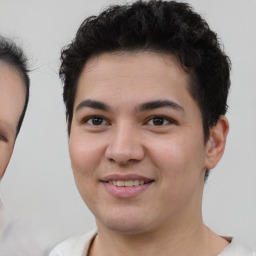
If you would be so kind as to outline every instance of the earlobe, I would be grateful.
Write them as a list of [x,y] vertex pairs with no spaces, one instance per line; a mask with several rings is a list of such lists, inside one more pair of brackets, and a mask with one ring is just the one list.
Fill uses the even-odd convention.
[[229,123],[226,117],[225,116],[221,116],[218,121],[217,123],[214,127],[210,128],[210,135],[208,140],[206,144],[206,153],[205,164],[205,168],[210,169],[214,168],[220,160],[224,152],[226,141],[227,136],[229,129]]

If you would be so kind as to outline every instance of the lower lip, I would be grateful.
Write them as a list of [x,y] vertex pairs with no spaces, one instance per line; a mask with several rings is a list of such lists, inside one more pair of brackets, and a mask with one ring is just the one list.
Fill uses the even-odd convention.
[[151,182],[146,184],[134,186],[128,187],[121,187],[115,186],[109,183],[105,182],[102,183],[106,190],[113,196],[121,198],[125,198],[134,197],[139,195],[146,190],[151,186],[153,182]]

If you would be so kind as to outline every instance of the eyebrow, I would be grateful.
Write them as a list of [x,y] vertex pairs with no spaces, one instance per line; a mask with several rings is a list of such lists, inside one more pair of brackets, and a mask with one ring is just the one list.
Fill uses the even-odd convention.
[[[159,108],[168,107],[178,111],[185,112],[183,107],[173,101],[167,100],[153,100],[155,101],[151,101],[143,103],[137,108],[136,107],[137,112],[141,112],[149,110],[153,110]],[[83,101],[76,107],[76,111],[78,111],[83,108],[86,107],[100,110],[107,111],[111,110],[111,107],[104,103],[99,101],[88,99]]]
[[142,104],[138,107],[138,111],[140,112],[149,110],[153,110],[159,108],[168,107],[178,111],[185,112],[183,107],[176,103],[176,102],[168,100],[158,100],[154,101],[150,101]]
[[93,100],[87,99],[89,100],[85,100],[80,103],[79,104],[76,108],[76,111],[78,111],[83,108],[86,107],[92,108],[95,109],[107,111],[110,110],[110,107],[106,104],[102,102],[94,100]]

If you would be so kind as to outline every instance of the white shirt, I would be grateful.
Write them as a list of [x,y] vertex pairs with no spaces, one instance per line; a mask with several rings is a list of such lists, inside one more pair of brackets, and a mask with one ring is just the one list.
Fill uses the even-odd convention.
[[[97,233],[96,229],[86,234],[81,235],[70,238],[61,243],[55,247],[52,251],[49,256],[86,256],[88,255],[88,251],[91,243]],[[256,256],[256,253],[235,239],[232,239],[231,243],[217,256]]]
[[18,220],[10,220],[5,211],[3,205],[0,199],[0,256],[47,256],[49,252],[49,246],[44,242],[42,237],[40,237],[39,231],[34,229],[29,222]]

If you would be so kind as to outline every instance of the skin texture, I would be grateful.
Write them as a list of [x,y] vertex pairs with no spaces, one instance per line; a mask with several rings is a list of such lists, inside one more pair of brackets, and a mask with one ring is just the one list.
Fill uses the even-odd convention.
[[21,78],[19,74],[16,69],[0,61],[0,180],[3,176],[5,171],[8,164],[13,151],[13,149],[15,142],[17,130],[17,125],[24,105],[25,99],[25,89]]
[[[228,122],[223,116],[215,127],[211,129],[209,141],[205,144],[203,131],[201,114],[198,106],[188,91],[188,76],[179,66],[175,58],[167,55],[142,52],[144,53],[123,53],[103,54],[88,60],[79,78],[74,107],[74,113],[71,128],[69,149],[75,180],[79,191],[84,201],[95,216],[99,232],[91,248],[90,255],[148,255],[195,255],[209,255],[215,255],[225,248],[227,242],[212,232],[203,224],[201,210],[205,168],[213,168],[222,156],[228,131]],[[122,194],[117,196],[110,193],[103,182],[108,181],[109,175],[116,175],[125,179],[131,175],[139,175],[152,181],[145,190],[132,196]],[[96,101],[104,104],[105,109],[99,109],[99,105],[90,103]],[[165,102],[165,104],[148,104],[150,102]]]

